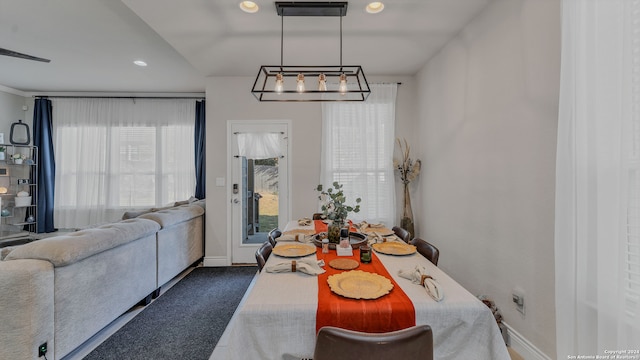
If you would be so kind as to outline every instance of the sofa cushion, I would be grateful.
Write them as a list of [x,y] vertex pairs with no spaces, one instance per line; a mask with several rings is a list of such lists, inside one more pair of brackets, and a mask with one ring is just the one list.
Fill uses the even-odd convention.
[[198,200],[198,199],[192,196],[188,199],[183,201],[178,201],[174,203],[174,206],[178,206],[185,205],[192,203]]
[[16,247],[14,246],[8,246],[6,247],[0,248],[0,261],[5,259],[5,257]]
[[157,232],[161,228],[157,222],[139,218],[131,219],[80,231],[36,241],[18,247],[6,256],[5,260],[24,259],[37,259],[50,261],[55,267],[65,266],[93,255]]
[[123,214],[122,219],[122,220],[126,220],[136,218],[140,216],[141,215],[151,212],[151,209],[145,209],[147,210],[132,211],[128,211]]
[[140,218],[152,220],[160,224],[161,228],[165,228],[175,224],[187,221],[204,214],[204,210],[201,206],[184,205],[182,206],[174,207],[172,208],[155,212],[151,212],[140,216]]
[[201,199],[196,201],[192,203],[190,204],[192,205],[196,205],[201,207],[202,208],[206,211],[206,199]]

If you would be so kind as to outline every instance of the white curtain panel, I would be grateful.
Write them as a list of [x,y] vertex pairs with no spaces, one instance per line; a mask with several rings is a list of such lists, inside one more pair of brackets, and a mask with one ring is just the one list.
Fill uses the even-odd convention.
[[238,155],[246,157],[248,159],[260,159],[279,158],[283,155],[281,148],[281,135],[278,133],[237,133],[238,151]]
[[57,228],[76,228],[118,220],[126,210],[166,206],[193,196],[195,186],[194,141],[195,99],[171,99],[53,98],[53,111],[54,146],[56,167],[54,221]]
[[349,218],[358,221],[380,222],[393,227],[396,218],[395,195],[395,184],[393,164],[393,153],[395,137],[395,113],[397,84],[371,84],[371,93],[366,102],[331,102],[323,103],[322,110],[323,121],[322,128],[321,183],[326,188],[336,181],[343,185],[348,205],[356,205],[355,199],[359,196],[362,200],[360,213],[350,213]]
[[567,359],[571,355],[606,355],[608,351],[640,349],[640,199],[640,8],[638,0],[562,0],[562,53],[556,177],[555,251],[557,359]]

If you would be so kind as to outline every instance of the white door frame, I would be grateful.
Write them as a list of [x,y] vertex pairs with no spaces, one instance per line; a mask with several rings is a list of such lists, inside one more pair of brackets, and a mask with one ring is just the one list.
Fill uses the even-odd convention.
[[[283,160],[286,162],[287,170],[286,178],[281,180],[286,180],[286,185],[282,188],[286,190],[286,194],[280,194],[280,207],[278,219],[278,226],[282,229],[286,224],[290,216],[292,207],[291,192],[291,173],[292,155],[291,146],[292,142],[291,133],[291,120],[227,120],[227,177],[228,181],[226,186],[227,194],[227,264],[235,263],[233,253],[236,248],[234,240],[240,230],[233,228],[233,217],[237,207],[242,207],[242,202],[245,198],[239,194],[233,194],[233,186],[234,182],[233,173],[233,167],[236,166],[237,144],[233,133],[235,128],[240,126],[245,127],[253,127],[257,129],[271,127],[278,127],[286,129],[284,135],[287,140],[287,150]],[[255,252],[262,244],[241,244],[243,254],[236,254],[246,259],[243,263],[248,262],[255,263]],[[247,254],[251,255],[249,259]],[[238,199],[238,203],[234,202]]]

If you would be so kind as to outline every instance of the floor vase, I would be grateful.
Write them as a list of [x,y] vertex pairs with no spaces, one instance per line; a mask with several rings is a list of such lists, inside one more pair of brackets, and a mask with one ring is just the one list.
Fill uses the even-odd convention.
[[406,230],[411,234],[412,239],[415,235],[414,226],[413,215],[409,190],[408,183],[404,183],[404,203],[403,214],[401,220],[401,227]]

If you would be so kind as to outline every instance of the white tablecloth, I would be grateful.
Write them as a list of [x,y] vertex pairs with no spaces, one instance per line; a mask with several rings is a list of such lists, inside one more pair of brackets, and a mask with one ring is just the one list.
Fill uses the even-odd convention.
[[[257,277],[213,353],[211,359],[299,359],[312,357],[315,343],[315,324],[318,290],[317,277],[299,273],[270,273],[263,271]],[[414,304],[417,325],[428,324],[433,330],[435,359],[442,360],[474,359],[501,360],[510,359],[500,332],[489,308],[421,255],[416,253],[408,256],[395,256],[376,254],[388,271]],[[440,284],[445,296],[441,302],[437,302],[428,296],[425,289],[397,275],[399,270],[413,269],[416,264],[424,265],[428,271]],[[272,254],[266,265],[288,260]]]

